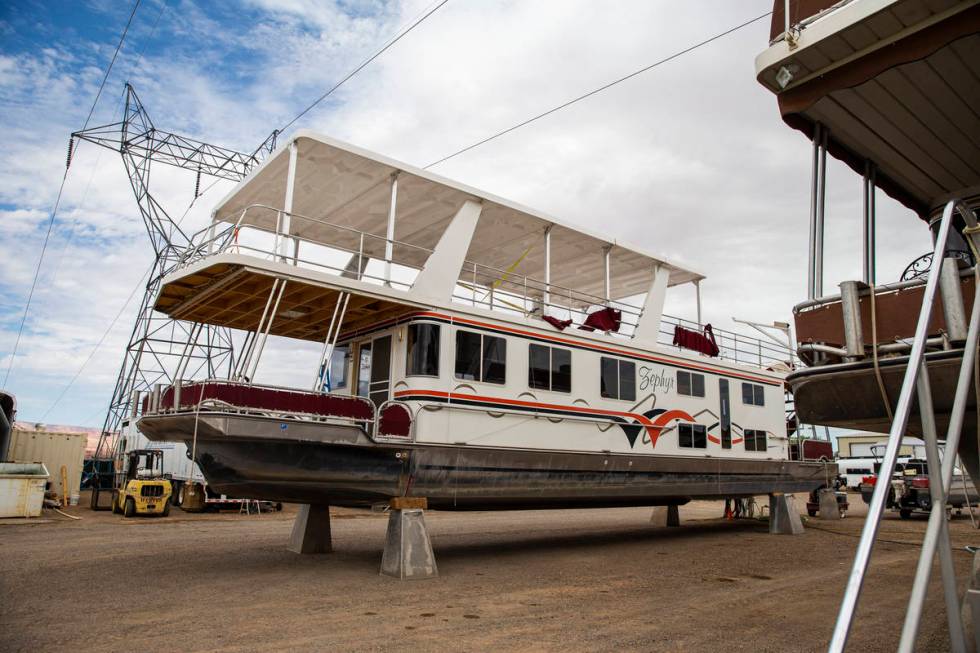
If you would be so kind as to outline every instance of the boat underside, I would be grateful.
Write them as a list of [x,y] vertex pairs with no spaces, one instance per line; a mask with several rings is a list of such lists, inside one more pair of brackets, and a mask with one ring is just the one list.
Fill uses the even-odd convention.
[[405,442],[374,442],[358,426],[320,421],[288,420],[255,415],[209,412],[148,415],[139,420],[138,428],[152,441],[178,441],[186,443],[212,489],[227,495],[286,502],[365,507],[399,496],[425,497],[432,508],[455,510],[602,507],[683,504],[690,500],[747,496],[779,492],[807,492],[832,483],[835,472],[823,464],[784,461],[548,451]]
[[[798,419],[803,423],[867,431],[888,434],[891,423],[882,392],[882,386],[893,411],[896,406],[908,364],[908,356],[879,359],[880,385],[872,361],[865,361],[817,366],[793,373],[786,379],[792,390]],[[946,439],[954,396],[963,356],[963,349],[927,353],[925,357],[935,412],[936,427],[940,441]],[[980,478],[980,460],[978,456],[978,446],[976,386],[969,391],[958,452],[971,478],[977,483]],[[913,402],[906,433],[921,438],[922,430],[917,400]]]

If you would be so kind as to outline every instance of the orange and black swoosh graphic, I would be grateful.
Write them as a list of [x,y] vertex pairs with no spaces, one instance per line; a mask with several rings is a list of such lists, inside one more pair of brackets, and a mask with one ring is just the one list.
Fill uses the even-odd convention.
[[576,405],[553,404],[528,400],[481,396],[474,394],[415,389],[397,391],[394,398],[403,401],[430,401],[482,407],[488,409],[506,409],[546,414],[556,416],[576,416],[616,422],[622,428],[633,447],[641,429],[645,430],[653,447],[668,424],[674,421],[697,422],[690,414],[681,410],[671,410],[657,409],[642,414]]

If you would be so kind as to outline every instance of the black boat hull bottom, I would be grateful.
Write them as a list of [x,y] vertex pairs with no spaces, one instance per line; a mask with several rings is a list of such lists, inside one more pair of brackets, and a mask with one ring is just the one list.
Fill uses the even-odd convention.
[[[676,505],[695,499],[740,497],[782,492],[808,492],[832,482],[837,470],[824,464],[781,461],[542,451],[412,443],[372,443],[357,427],[291,422],[284,428],[279,420],[253,416],[202,414],[197,427],[196,460],[213,490],[228,495],[286,502],[365,507],[403,495],[426,497],[431,509],[474,510]],[[179,414],[144,416],[138,427],[152,441],[183,441],[192,449],[195,416]]]

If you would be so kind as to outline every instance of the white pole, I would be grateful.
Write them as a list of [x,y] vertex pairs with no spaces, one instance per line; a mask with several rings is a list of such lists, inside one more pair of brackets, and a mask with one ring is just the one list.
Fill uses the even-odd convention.
[[397,201],[398,179],[398,173],[392,174],[391,187],[391,193],[386,235],[385,254],[385,284],[390,286],[391,278],[391,266],[393,255],[393,243],[395,231],[395,225]]
[[605,299],[608,304],[611,300],[611,284],[610,257],[612,246],[608,246],[604,247],[604,287]]
[[702,324],[702,303],[700,289],[700,278],[694,282],[696,293],[697,315],[697,321],[699,329],[701,328]]
[[282,221],[277,233],[280,229],[284,237],[280,240],[280,255],[284,258],[289,256],[288,238],[291,228],[291,216],[293,209],[293,204],[298,147],[295,140],[289,145],[289,158]]
[[551,263],[551,232],[554,225],[550,225],[545,229],[544,236],[545,241],[544,244],[544,276],[545,288],[543,293],[542,312],[543,316],[546,312],[547,307],[550,302]]

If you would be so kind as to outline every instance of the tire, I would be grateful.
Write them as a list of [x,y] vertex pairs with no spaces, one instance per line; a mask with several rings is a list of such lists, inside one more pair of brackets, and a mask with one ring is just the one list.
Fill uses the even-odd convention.
[[112,512],[115,514],[120,514],[123,512],[119,506],[118,502],[119,498],[119,494],[118,490],[113,490],[112,497]]
[[173,482],[172,493],[169,501],[171,505],[179,507],[182,501],[182,491],[183,483],[179,482]]
[[135,502],[131,497],[128,497],[125,502],[123,511],[124,517],[129,518],[133,517],[136,513]]
[[166,517],[169,516],[170,512],[171,505],[170,501],[169,501],[165,503],[163,510],[161,514],[162,517]]
[[910,518],[912,514],[912,510],[910,509],[903,508],[899,510],[900,517],[903,519],[908,519]]

